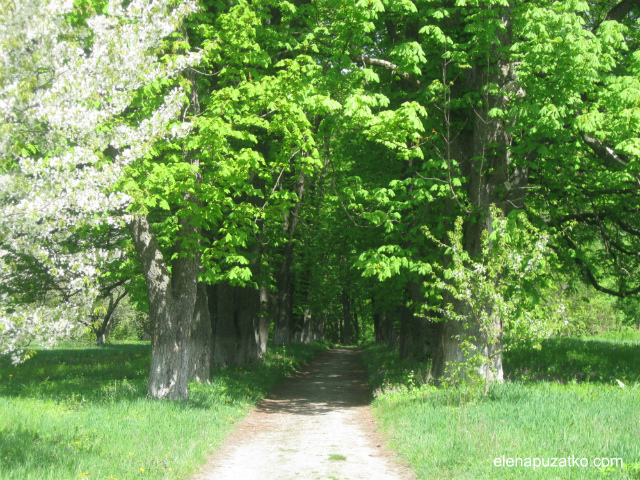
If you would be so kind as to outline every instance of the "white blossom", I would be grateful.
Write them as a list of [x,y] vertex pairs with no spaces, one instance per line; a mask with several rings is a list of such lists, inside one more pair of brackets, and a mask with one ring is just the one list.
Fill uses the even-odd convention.
[[[10,252],[28,255],[49,268],[48,273],[72,293],[67,301],[56,303],[55,298],[43,305],[25,305],[13,311],[8,298],[0,298],[0,354],[14,351],[13,360],[20,360],[20,349],[31,342],[51,345],[78,332],[78,318],[89,315],[99,293],[97,288],[101,267],[123,256],[123,252],[89,245],[71,253],[64,245],[71,237],[70,229],[80,225],[103,222],[116,227],[123,224],[121,216],[129,202],[129,197],[113,190],[125,167],[146,154],[159,139],[186,136],[190,127],[187,123],[170,125],[183,108],[184,94],[179,88],[169,92],[159,108],[138,125],[103,128],[129,106],[139,88],[160,78],[172,78],[185,68],[199,62],[199,53],[184,53],[167,63],[159,62],[157,53],[162,40],[177,29],[185,17],[196,10],[196,1],[186,0],[172,8],[169,0],[134,0],[130,2],[110,1],[104,14],[91,16],[84,27],[71,26],[64,16],[74,9],[73,0],[21,0],[17,2],[0,2],[0,172],[0,261],[0,281],[4,282],[17,272],[6,260]],[[120,153],[109,162],[102,153],[110,146]],[[37,152],[15,148],[17,143],[35,145]]]

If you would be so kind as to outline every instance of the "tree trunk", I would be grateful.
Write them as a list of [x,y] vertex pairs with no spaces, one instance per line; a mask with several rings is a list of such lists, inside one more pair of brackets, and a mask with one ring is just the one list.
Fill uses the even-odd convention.
[[313,317],[311,313],[311,309],[308,305],[304,312],[303,311],[302,325],[299,331],[295,332],[294,337],[294,341],[297,343],[309,344],[316,341],[315,335],[315,331],[313,323]]
[[360,343],[361,336],[361,332],[357,310],[355,303],[353,306],[353,324],[355,332],[355,343],[356,345]]
[[236,365],[243,365],[253,363],[260,359],[260,347],[261,343],[260,334],[260,302],[259,291],[251,287],[235,287],[238,289],[236,297],[236,312],[238,339],[238,347]]
[[[148,392],[151,397],[169,399],[188,399],[187,387],[189,375],[188,352],[192,318],[196,301],[198,266],[198,259],[187,255],[177,259],[172,266],[172,273],[170,274],[148,219],[146,215],[137,214],[132,217],[129,228],[146,279],[149,304],[149,313],[152,325],[152,342],[151,365],[148,383]],[[183,227],[181,235],[192,233]]]
[[383,343],[382,326],[382,314],[378,312],[373,312],[374,339],[375,343],[381,344]]
[[374,339],[375,343],[379,344],[383,344],[382,325],[382,313],[376,310],[376,306],[375,295],[371,295],[371,305],[373,320],[374,335]]
[[394,324],[396,319],[397,311],[388,309],[380,315],[380,343],[394,349],[398,346],[398,341],[399,337],[394,327]]
[[[440,323],[436,323],[437,318],[420,315],[412,311],[411,333],[412,339],[412,343],[411,350],[409,354],[411,358],[419,362],[425,361],[431,356],[433,347],[436,342],[436,336],[440,334],[441,327]],[[420,283],[413,281],[407,282],[407,291],[411,300],[414,305],[421,305],[424,301],[425,295],[420,286]]]
[[[511,45],[510,11],[508,7],[503,9],[502,21],[506,28],[499,38],[494,51],[487,55],[485,67],[477,66],[471,70],[475,91],[482,95],[482,105],[470,110],[470,115],[475,119],[469,145],[456,147],[459,154],[466,152],[467,163],[469,199],[474,208],[473,217],[467,219],[465,227],[465,249],[473,259],[481,252],[483,231],[491,232],[493,220],[490,213],[490,205],[495,204],[504,215],[514,208],[522,208],[524,197],[524,187],[527,181],[527,171],[514,165],[510,155],[512,139],[508,124],[501,117],[488,115],[492,109],[505,109],[510,99],[499,91],[517,91],[517,79],[514,74],[514,66],[505,57],[505,53],[498,49]],[[449,299],[453,303],[456,314],[468,319],[468,327],[459,321],[448,320],[443,328],[434,356],[433,373],[435,377],[448,377],[452,374],[455,363],[467,361],[459,338],[469,338],[485,358],[478,373],[490,381],[503,381],[502,356],[502,325],[498,318],[483,327],[474,322],[469,314],[469,306],[461,302]],[[487,330],[498,332],[495,339],[487,338]],[[489,85],[498,86],[498,93],[489,93]]]
[[293,258],[293,243],[291,240],[285,248],[285,257],[279,271],[276,283],[278,290],[276,296],[274,321],[275,319],[274,332],[274,345],[287,345],[291,342],[292,336],[292,312],[293,308],[292,303],[291,292],[292,288],[290,276],[290,272]]
[[197,286],[197,294],[192,323],[191,329],[189,349],[189,365],[190,371],[189,378],[198,382],[210,384],[211,367],[212,337],[211,323],[208,306],[207,285],[199,282]]
[[268,323],[264,315],[260,292],[250,287],[231,286],[226,283],[222,283],[210,288],[210,294],[216,295],[216,302],[208,302],[213,309],[211,313],[213,340],[213,364],[221,366],[238,365],[243,365],[257,361],[265,352],[268,333]]
[[96,336],[96,342],[97,346],[104,346],[106,338],[114,323],[111,320],[116,309],[121,300],[126,296],[126,291],[123,289],[114,299],[112,290],[108,293],[109,297],[109,305],[99,327],[96,329],[92,326],[93,331]]
[[291,342],[292,336],[292,302],[291,267],[293,262],[294,246],[294,236],[296,231],[305,185],[306,176],[303,172],[301,167],[299,174],[296,190],[298,200],[291,213],[290,218],[285,223],[285,231],[287,232],[289,239],[284,249],[283,261],[278,272],[276,280],[276,284],[278,291],[275,297],[274,319],[275,323],[274,330],[274,345],[287,345]]
[[414,316],[412,310],[405,305],[400,305],[397,310],[400,321],[399,350],[399,355],[401,359],[411,358],[413,355],[414,343],[413,330]]
[[344,321],[343,336],[340,342],[346,345],[351,345],[352,341],[352,331],[351,306],[350,297],[347,291],[343,288],[341,298],[342,296],[343,323]]
[[270,323],[271,319],[269,317],[269,294],[265,284],[261,282],[258,289],[259,303],[258,332],[258,353],[261,358],[266,354],[267,345],[269,333]]
[[214,307],[210,312],[210,316],[212,323],[212,361],[213,365],[222,366],[233,365],[235,361],[236,339],[236,334],[234,322],[235,318],[235,290],[229,285],[224,283],[213,286],[209,286],[209,304]]

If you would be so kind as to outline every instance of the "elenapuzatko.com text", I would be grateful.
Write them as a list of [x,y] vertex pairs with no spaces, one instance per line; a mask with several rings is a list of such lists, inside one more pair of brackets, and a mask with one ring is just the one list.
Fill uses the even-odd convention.
[[623,460],[620,458],[601,458],[597,457],[590,461],[586,458],[575,457],[574,455],[563,457],[548,457],[544,458],[534,457],[507,457],[503,455],[494,459],[493,464],[496,467],[529,467],[534,469],[538,468],[581,467],[593,467],[597,468],[604,467],[623,467]]

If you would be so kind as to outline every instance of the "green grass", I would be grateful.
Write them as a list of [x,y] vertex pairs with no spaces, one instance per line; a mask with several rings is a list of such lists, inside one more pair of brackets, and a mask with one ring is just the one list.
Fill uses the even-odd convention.
[[186,479],[205,462],[207,454],[222,442],[234,423],[244,415],[252,405],[280,380],[325,348],[321,345],[296,345],[270,350],[264,363],[248,368],[229,368],[215,371],[211,385],[190,384],[190,402],[153,401],[146,397],[146,380],[150,357],[150,346],[137,344],[91,348],[69,345],[53,350],[38,350],[35,357],[16,367],[11,365],[7,358],[0,358],[0,478],[25,480],[104,479]]
[[616,380],[634,383],[640,382],[640,341],[628,341],[605,339],[555,338],[543,341],[536,349],[533,345],[517,345],[505,354],[504,363],[505,374],[509,379],[521,381],[534,381],[543,380],[564,383],[574,381],[595,383],[617,384]]
[[[511,381],[492,387],[489,395],[485,397],[480,389],[469,387],[442,389],[429,385],[418,385],[417,380],[426,366],[403,364],[384,347],[372,346],[366,350],[364,359],[371,373],[370,378],[376,393],[374,412],[396,449],[404,456],[421,479],[553,479],[640,478],[640,343],[607,340],[554,339],[543,342],[541,350],[525,345],[505,354],[505,374]],[[576,458],[622,458],[625,468],[565,467],[561,468],[495,467],[494,459],[507,458],[565,458],[572,455]]]

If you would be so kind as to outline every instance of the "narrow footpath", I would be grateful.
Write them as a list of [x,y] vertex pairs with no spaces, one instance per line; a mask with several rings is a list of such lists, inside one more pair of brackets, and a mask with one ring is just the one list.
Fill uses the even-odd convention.
[[222,446],[193,480],[273,480],[277,479],[306,480],[410,480],[414,478],[410,470],[396,456],[387,450],[372,418],[369,405],[371,399],[365,371],[361,364],[358,349],[333,349],[321,354],[291,377],[284,381],[245,418]]

